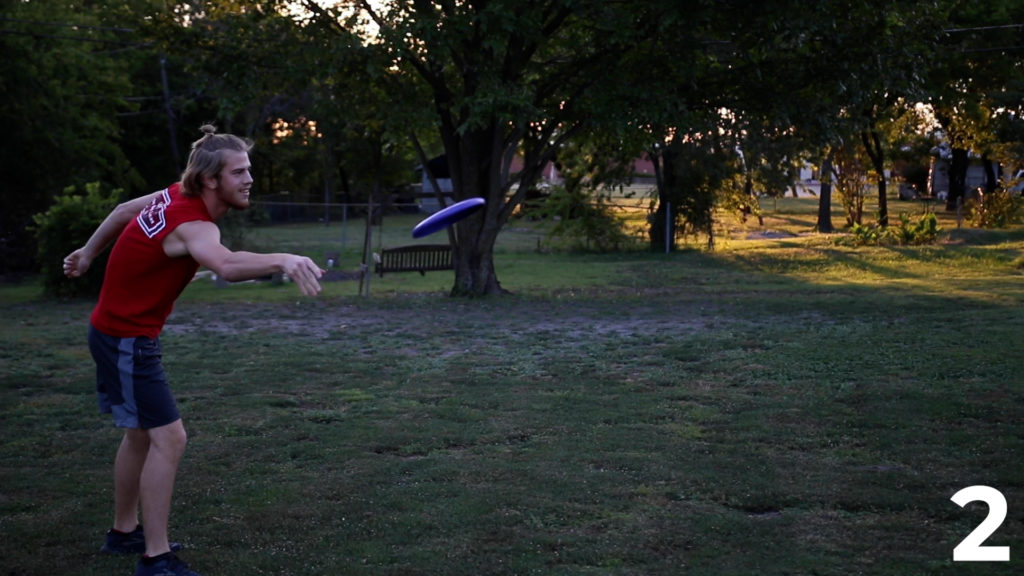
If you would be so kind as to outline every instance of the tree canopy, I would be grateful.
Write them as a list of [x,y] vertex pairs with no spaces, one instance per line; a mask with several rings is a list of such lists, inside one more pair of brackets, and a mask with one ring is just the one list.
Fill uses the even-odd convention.
[[[770,2],[752,9],[748,2],[692,0],[465,0],[337,0],[203,0],[69,0],[53,3],[0,1],[5,59],[0,65],[0,82],[5,94],[0,115],[10,128],[0,160],[8,177],[0,235],[5,254],[27,254],[24,225],[65,188],[98,181],[134,197],[177,177],[196,127],[207,121],[257,140],[256,185],[264,194],[289,189],[316,199],[358,201],[383,188],[410,182],[413,168],[440,154],[447,160],[457,200],[480,195],[488,207],[455,229],[457,262],[453,295],[502,293],[492,253],[497,236],[550,162],[571,161],[587,150],[589,166],[622,167],[646,153],[659,170],[650,239],[656,249],[676,236],[675,226],[709,232],[713,210],[756,193],[781,194],[800,162],[824,163],[835,150],[861,148],[878,180],[884,225],[885,178],[909,123],[895,121],[916,103],[929,104],[957,155],[970,150],[995,163],[1020,163],[1023,8],[1011,0],[983,6],[960,0]],[[592,186],[628,179],[628,171],[588,169],[578,181]],[[4,257],[7,271],[29,268],[32,263]]]

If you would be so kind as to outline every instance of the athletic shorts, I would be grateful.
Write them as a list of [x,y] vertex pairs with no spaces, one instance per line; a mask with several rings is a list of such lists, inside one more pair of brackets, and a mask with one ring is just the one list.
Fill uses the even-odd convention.
[[113,414],[116,427],[150,429],[166,425],[178,420],[180,416],[170,389],[162,364],[162,354],[159,340],[146,337],[120,338],[104,334],[90,325],[89,336],[89,347],[97,367],[97,395],[100,412]]

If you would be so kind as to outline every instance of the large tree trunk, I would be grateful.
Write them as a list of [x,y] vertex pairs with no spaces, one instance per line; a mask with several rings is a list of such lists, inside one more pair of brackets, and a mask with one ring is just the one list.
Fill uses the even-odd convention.
[[878,224],[883,227],[888,226],[887,195],[886,183],[884,169],[884,152],[878,132],[874,130],[861,132],[861,139],[867,153],[872,162],[872,164],[877,176],[878,198]]
[[[454,200],[459,201],[474,197],[482,197],[487,202],[482,210],[455,225],[454,233],[450,235],[455,252],[455,281],[451,292],[452,296],[482,296],[508,293],[501,286],[496,273],[493,252],[498,234],[525,198],[528,190],[535,186],[541,175],[544,167],[565,140],[575,133],[574,129],[565,130],[556,137],[546,133],[543,137],[525,138],[522,130],[508,130],[506,122],[496,119],[487,126],[461,132],[455,127],[462,124],[453,119],[446,109],[439,107],[442,139],[450,167]],[[516,150],[522,150],[523,168],[515,176],[508,174],[507,166]],[[519,186],[511,195],[509,181],[513,181]]]
[[493,125],[488,129],[481,129],[460,134],[453,131],[445,141],[452,178],[453,190],[456,202],[475,197],[483,197],[486,201],[484,209],[457,224],[455,228],[455,279],[451,294],[455,296],[483,296],[503,293],[495,271],[493,259],[493,247],[502,224],[501,215],[505,200],[500,180],[501,160],[504,150],[501,144],[501,132]]
[[986,177],[984,187],[986,196],[987,195],[995,192],[998,187],[998,179],[996,163],[989,158],[987,154],[982,154],[982,162]]
[[833,233],[835,230],[831,217],[831,200],[832,186],[831,182],[832,174],[832,163],[833,151],[829,150],[822,162],[820,173],[820,187],[818,209],[818,214],[816,228],[819,233]]
[[534,186],[547,160],[557,146],[540,145],[524,147],[523,170],[514,178],[519,187],[510,197],[506,193],[508,188],[503,168],[508,147],[517,148],[520,141],[517,134],[506,133],[501,122],[495,119],[490,126],[459,134],[457,130],[442,130],[443,138],[451,172],[454,197],[458,201],[481,196],[486,202],[484,209],[455,225],[454,244],[455,252],[455,278],[451,296],[480,296],[504,294],[496,273],[493,254],[497,236],[518,205],[522,203],[528,189]]
[[674,228],[675,214],[672,204],[673,191],[678,187],[673,148],[669,145],[662,148],[659,154],[651,156],[655,166],[658,202],[654,212],[650,214],[649,229],[649,237],[651,250],[657,252],[670,252],[674,250],[674,241],[675,232]]
[[966,149],[954,147],[952,151],[952,158],[948,174],[949,182],[949,190],[946,205],[946,209],[950,211],[955,211],[964,200],[966,185],[966,176],[969,163],[968,151]]

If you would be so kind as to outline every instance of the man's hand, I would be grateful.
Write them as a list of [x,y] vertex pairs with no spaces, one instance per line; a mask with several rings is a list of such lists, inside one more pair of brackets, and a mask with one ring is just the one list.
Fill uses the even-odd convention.
[[311,296],[315,296],[319,294],[321,290],[319,280],[326,271],[317,266],[310,258],[288,254],[282,264],[282,270],[299,288],[304,295]]
[[91,265],[92,261],[92,257],[87,254],[84,248],[80,248],[68,255],[63,262],[63,271],[66,277],[71,278],[75,278],[80,277],[86,273]]

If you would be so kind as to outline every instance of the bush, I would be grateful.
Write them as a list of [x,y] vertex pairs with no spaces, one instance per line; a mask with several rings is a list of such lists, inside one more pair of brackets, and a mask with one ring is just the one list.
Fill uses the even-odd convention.
[[1007,190],[1001,188],[991,193],[978,195],[967,202],[965,206],[968,221],[974,226],[980,228],[1002,228],[1019,223],[1024,219],[1024,200]]
[[539,211],[542,216],[557,222],[549,234],[549,242],[555,238],[564,239],[572,248],[590,251],[605,252],[617,250],[632,242],[631,238],[624,230],[623,221],[614,214],[614,207],[608,203],[599,194],[594,200],[587,196],[582,190],[570,191],[561,186],[555,186]]
[[106,253],[94,259],[86,276],[72,280],[67,279],[63,273],[63,258],[71,252],[85,244],[93,232],[117,204],[122,194],[121,188],[104,192],[98,182],[85,184],[85,194],[77,193],[75,186],[67,187],[46,212],[34,215],[34,229],[38,245],[38,260],[43,279],[44,290],[47,295],[64,297],[97,295],[102,284],[107,258]]
[[854,224],[850,229],[850,235],[838,241],[856,246],[905,245],[919,245],[933,243],[937,238],[939,230],[935,214],[927,213],[915,222],[911,222],[910,217],[905,214],[901,214],[899,224],[895,226],[882,227],[875,225],[866,225]]

